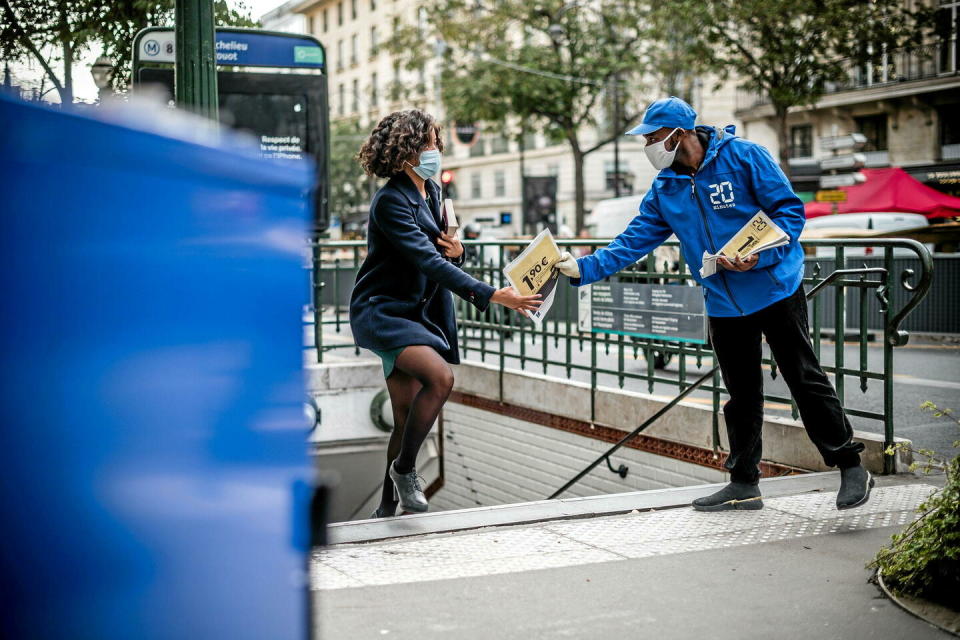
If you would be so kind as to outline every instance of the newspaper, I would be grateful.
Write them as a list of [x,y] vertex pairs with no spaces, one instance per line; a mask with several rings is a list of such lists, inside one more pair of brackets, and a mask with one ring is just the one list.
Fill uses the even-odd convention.
[[703,253],[703,262],[700,272],[701,277],[708,277],[717,272],[717,262],[720,257],[725,257],[731,260],[738,256],[741,260],[765,250],[785,245],[790,242],[789,236],[762,211],[758,211],[716,254]]
[[561,253],[549,229],[545,229],[535,237],[531,243],[513,260],[504,267],[503,272],[511,286],[521,295],[533,295],[538,293],[542,295],[540,307],[534,312],[529,312],[529,316],[534,322],[539,327],[553,303],[560,274],[554,265],[561,260]]

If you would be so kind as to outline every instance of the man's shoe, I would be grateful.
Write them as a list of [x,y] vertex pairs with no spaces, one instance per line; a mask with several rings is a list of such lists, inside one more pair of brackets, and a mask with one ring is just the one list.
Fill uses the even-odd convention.
[[870,473],[861,465],[841,469],[841,485],[837,497],[836,503],[839,510],[851,509],[863,505],[868,501],[871,490],[875,483]]
[[389,468],[389,475],[394,484],[394,496],[398,501],[403,511],[418,513],[426,512],[430,506],[423,492],[419,479],[415,469],[408,473],[398,473],[392,462]]
[[758,485],[736,482],[731,482],[721,490],[711,495],[694,500],[692,505],[695,510],[704,511],[749,510],[760,510],[763,506],[761,494]]

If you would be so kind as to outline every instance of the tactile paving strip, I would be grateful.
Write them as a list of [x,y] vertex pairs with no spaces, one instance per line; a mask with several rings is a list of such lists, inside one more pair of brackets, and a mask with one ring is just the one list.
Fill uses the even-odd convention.
[[906,524],[915,517],[915,508],[936,488],[929,485],[905,485],[874,489],[869,503],[855,510],[837,511],[834,493],[805,494],[765,500],[765,507],[758,511],[703,513],[684,508],[578,520],[537,523],[506,528],[483,529],[451,534],[437,534],[365,544],[341,545],[315,552],[312,564],[312,588],[323,590],[481,576],[697,551]]

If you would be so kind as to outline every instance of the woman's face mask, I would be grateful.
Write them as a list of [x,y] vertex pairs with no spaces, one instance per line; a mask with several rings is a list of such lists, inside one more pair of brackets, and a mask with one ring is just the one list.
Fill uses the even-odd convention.
[[439,150],[434,149],[424,151],[420,154],[418,166],[411,166],[416,174],[420,177],[425,180],[429,179],[435,175],[440,171],[441,161],[441,154]]
[[673,135],[677,131],[682,129],[675,129],[662,140],[656,143],[648,144],[644,147],[644,151],[648,159],[655,169],[661,170],[672,165],[679,147],[679,140],[671,151],[666,150],[666,143]]

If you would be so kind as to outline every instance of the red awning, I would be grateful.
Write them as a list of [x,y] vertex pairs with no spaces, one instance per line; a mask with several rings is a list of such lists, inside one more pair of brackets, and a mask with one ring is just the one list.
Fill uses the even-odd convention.
[[[923,184],[898,167],[878,169],[866,169],[862,170],[867,179],[864,183],[850,187],[839,188],[847,193],[847,202],[838,203],[838,213],[881,212],[899,212],[923,214],[929,219],[960,216],[960,198],[947,195]],[[811,218],[833,213],[832,203],[822,202],[809,202],[805,204],[806,216]]]

